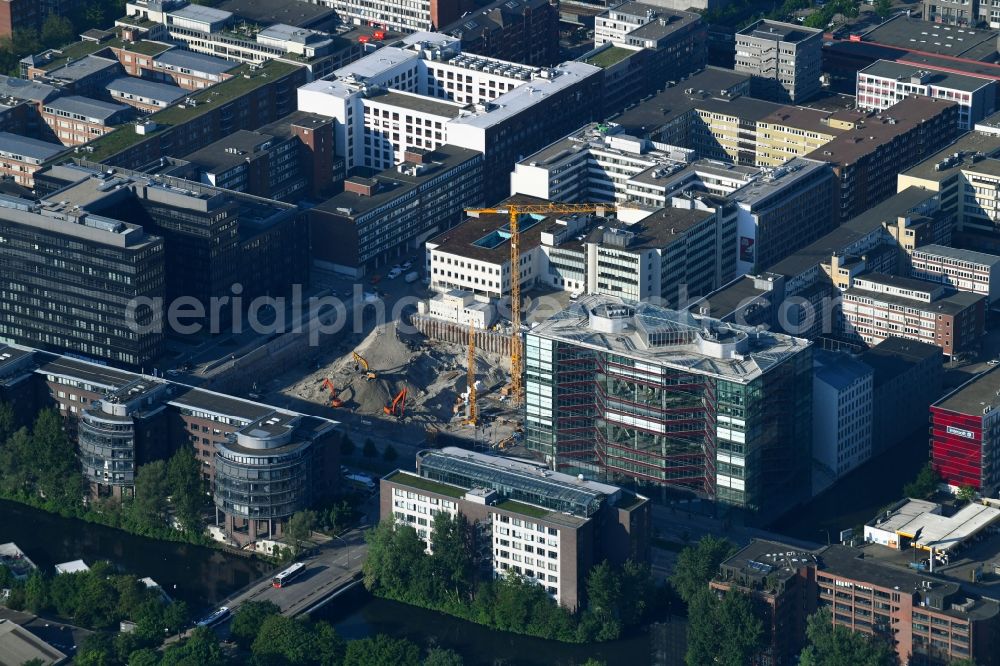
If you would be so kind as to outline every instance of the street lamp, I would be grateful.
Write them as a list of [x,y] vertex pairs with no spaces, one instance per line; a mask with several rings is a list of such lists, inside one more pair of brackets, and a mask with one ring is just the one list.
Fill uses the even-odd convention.
[[351,557],[351,547],[349,543],[342,537],[338,535],[334,535],[334,537],[344,543],[347,548],[348,554],[348,568],[350,567]]

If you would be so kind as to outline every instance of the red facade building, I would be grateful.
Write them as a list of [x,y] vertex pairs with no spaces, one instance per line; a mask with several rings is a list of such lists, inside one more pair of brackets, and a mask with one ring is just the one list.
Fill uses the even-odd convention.
[[932,465],[946,483],[954,490],[966,485],[971,486],[984,496],[994,497],[1000,487],[1000,467],[995,459],[1000,437],[1000,374],[995,369],[969,381],[930,407],[931,429],[931,451]]

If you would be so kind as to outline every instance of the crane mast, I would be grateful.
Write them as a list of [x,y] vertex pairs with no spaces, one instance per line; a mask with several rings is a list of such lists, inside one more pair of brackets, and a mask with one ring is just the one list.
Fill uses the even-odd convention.
[[601,214],[605,211],[617,211],[616,204],[571,204],[549,203],[547,204],[514,204],[493,208],[468,208],[465,212],[475,214],[504,214],[509,216],[510,244],[510,270],[511,321],[512,329],[510,344],[511,401],[513,405],[520,405],[522,398],[522,361],[521,310],[519,214],[594,213]]
[[477,396],[475,384],[476,380],[475,363],[475,341],[476,331],[474,321],[470,319],[470,324],[468,342],[468,357],[467,362],[468,366],[467,373],[468,407],[467,416],[465,423],[476,427],[477,423]]

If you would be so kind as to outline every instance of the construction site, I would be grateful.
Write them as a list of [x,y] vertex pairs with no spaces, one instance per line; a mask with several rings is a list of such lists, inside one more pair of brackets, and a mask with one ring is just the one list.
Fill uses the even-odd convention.
[[440,433],[469,440],[469,444],[487,448],[506,447],[513,442],[518,414],[508,397],[509,359],[493,353],[473,349],[476,429],[471,426],[469,408],[469,346],[431,339],[419,333],[397,333],[397,321],[377,325],[367,334],[346,334],[339,344],[321,353],[310,369],[291,368],[275,382],[284,388],[279,392],[288,398],[330,408],[326,415],[356,429],[392,424],[397,437],[414,443],[419,436],[432,446]]
[[[373,434],[387,426],[394,441],[432,446],[454,444],[501,451],[519,448],[522,431],[519,397],[523,397],[521,371],[522,361],[522,307],[512,308],[510,321],[503,331],[479,331],[469,322],[463,345],[460,324],[435,322],[411,312],[400,315],[403,321],[374,321],[359,333],[346,333],[308,361],[310,368],[289,368],[277,381],[279,391],[289,402],[327,408],[329,416],[342,422],[348,429]],[[509,218],[511,266],[520,260],[518,216],[531,213],[602,212],[614,204],[565,204],[517,205],[493,209],[473,209],[468,213],[502,215]],[[510,302],[522,304],[521,284],[515,280],[510,286]],[[401,296],[382,292],[380,298],[386,300]],[[391,292],[399,289],[386,285]]]

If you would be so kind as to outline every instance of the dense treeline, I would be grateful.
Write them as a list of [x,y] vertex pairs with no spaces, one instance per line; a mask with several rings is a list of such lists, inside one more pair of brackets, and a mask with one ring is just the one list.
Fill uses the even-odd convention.
[[431,539],[434,553],[426,555],[424,543],[411,526],[396,526],[390,521],[384,521],[367,535],[369,550],[364,566],[364,582],[367,589],[378,596],[443,612],[499,630],[569,642],[585,642],[611,640],[619,637],[624,628],[642,621],[650,606],[654,589],[648,568],[629,562],[619,570],[605,562],[593,568],[587,580],[588,609],[575,615],[557,604],[540,585],[514,574],[494,580],[488,576],[480,577],[471,553],[471,528],[463,517],[440,513],[434,517]]
[[76,657],[76,663],[81,666],[232,666],[247,664],[263,666],[462,666],[460,655],[450,650],[433,647],[422,660],[420,647],[408,640],[379,635],[346,643],[327,622],[283,617],[277,606],[269,602],[247,602],[237,611],[232,620],[231,634],[236,644],[223,649],[214,633],[206,628],[195,629],[186,639],[170,644],[160,652],[142,644],[130,651],[125,650],[129,634],[96,634],[84,643]]
[[118,502],[110,499],[86,501],[87,488],[74,447],[63,427],[63,419],[56,410],[47,409],[40,412],[30,429],[24,427],[15,429],[16,420],[10,405],[0,403],[0,497],[59,514],[102,524],[150,537],[204,543],[209,541],[203,532],[202,512],[208,502],[199,464],[190,449],[181,449],[168,460],[151,462],[138,468],[135,480],[135,497]]

